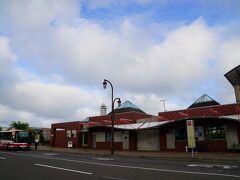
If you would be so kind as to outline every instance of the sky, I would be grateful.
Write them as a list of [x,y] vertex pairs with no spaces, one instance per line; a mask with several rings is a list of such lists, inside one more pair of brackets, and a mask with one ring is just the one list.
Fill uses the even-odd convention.
[[224,76],[228,71],[240,64],[240,4],[238,0],[101,0],[0,0],[0,126],[7,127],[13,121],[27,122],[31,127],[50,127],[52,123],[74,121],[80,121],[90,116],[100,115],[100,107],[104,102],[110,113],[111,101],[111,88],[103,89],[102,85],[103,79],[107,79],[114,85],[114,97],[120,97],[122,102],[128,100],[132,102],[148,114],[156,115],[164,110],[163,99],[167,111],[187,108],[203,94],[207,94],[221,104],[236,103],[233,87]]

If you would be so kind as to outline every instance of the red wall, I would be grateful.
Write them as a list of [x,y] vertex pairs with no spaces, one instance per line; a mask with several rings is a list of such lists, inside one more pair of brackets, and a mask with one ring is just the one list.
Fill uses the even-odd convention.
[[[82,122],[70,122],[64,123],[53,124],[51,130],[51,134],[54,136],[51,136],[51,145],[57,147],[67,147],[68,140],[72,140],[74,147],[81,147],[81,133],[80,133],[82,126]],[[160,151],[179,151],[184,152],[187,144],[187,140],[175,140],[175,149],[171,150],[166,148],[166,135],[168,132],[172,132],[176,129],[180,127],[186,126],[186,120],[182,120],[180,121],[176,121],[172,123],[160,127]],[[236,125],[238,129],[238,134],[239,142],[240,144],[240,124],[237,122],[225,119],[209,118],[207,119],[199,118],[194,120],[195,126],[203,126],[205,130],[209,126],[219,125],[232,124]],[[198,147],[204,150],[208,151],[223,152],[227,150],[227,145],[225,140],[208,140],[205,136],[205,141],[196,141]],[[137,131],[130,131],[129,136],[129,150],[133,151],[137,150]],[[90,128],[88,140],[88,147],[92,149],[92,132],[96,132],[104,130],[104,127],[97,127],[95,128]],[[96,142],[96,148],[101,149],[110,149],[110,142],[106,142],[102,143]],[[77,138],[67,138],[66,134],[66,130],[73,130],[73,129],[77,130]],[[122,149],[122,142],[115,142],[115,149]],[[56,131],[57,128],[64,129],[64,131]],[[109,128],[105,127],[105,130],[109,130]]]
[[[111,146],[111,142],[96,142],[96,148],[99,149],[109,149],[110,151]],[[122,142],[114,142],[114,150],[122,150]]]
[[201,117],[217,117],[222,116],[239,114],[240,112],[240,105],[237,103],[233,104],[219,105],[213,106],[201,107],[185,109],[173,111],[163,112],[159,112],[158,114],[162,119],[173,120],[188,118]]
[[[116,113],[114,116],[116,121],[117,120],[122,119],[120,118],[132,120],[132,123],[136,122],[137,119],[146,118],[152,117],[152,115],[150,115],[138,112],[127,112],[123,113]],[[99,116],[89,117],[89,121],[92,122],[100,122],[104,120],[111,120],[111,115],[105,115],[103,116]]]
[[137,150],[137,135],[136,131],[130,131],[129,134],[129,150],[133,151]]
[[66,131],[64,130],[62,131],[56,131],[55,148],[56,147],[67,147],[67,146]]
[[[51,131],[51,136],[50,143],[51,147],[67,147],[67,143],[68,141],[72,141],[73,143],[73,147],[78,147],[82,144],[78,142],[81,142],[80,132],[82,127],[82,123],[78,121],[74,122],[72,122],[60,123],[52,124]],[[67,130],[76,130],[77,135],[74,137],[68,138],[67,135]],[[65,129],[63,130],[56,130],[58,129]]]
[[160,143],[160,151],[166,151],[167,150],[166,143],[167,145],[166,141],[166,137],[165,132],[166,131],[162,130],[160,132],[160,139],[159,137]]
[[[184,152],[186,150],[185,148],[187,145],[187,140],[176,140],[175,143],[175,149],[173,150],[167,149],[166,146],[167,142],[166,141],[166,135],[167,133],[186,125],[186,120],[181,120],[183,121],[177,121],[168,125],[160,127],[160,151],[180,151]],[[199,151],[219,152],[223,152],[227,151],[227,147],[226,140],[208,140],[205,134],[205,141],[196,141],[197,146]],[[236,125],[238,128],[238,132],[239,144],[240,142],[240,124],[237,122],[232,121],[225,119],[199,119],[194,121],[196,127],[197,126],[203,126],[205,130],[210,126],[219,125],[228,125],[228,124],[232,125]]]
[[186,147],[188,143],[187,144],[187,140],[180,140],[176,141],[176,145],[175,143],[176,147],[176,151],[181,151],[182,152],[186,151]]
[[240,126],[239,124],[237,130],[238,128],[238,139],[240,145]]
[[208,151],[213,152],[223,152],[227,151],[227,145],[225,140],[218,140],[216,141],[209,141],[207,145]]

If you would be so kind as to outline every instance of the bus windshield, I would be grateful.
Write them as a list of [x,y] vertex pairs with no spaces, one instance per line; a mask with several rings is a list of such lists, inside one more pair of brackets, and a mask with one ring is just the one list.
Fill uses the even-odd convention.
[[15,142],[24,143],[29,143],[30,144],[32,140],[31,136],[31,132],[27,132],[21,131],[20,132],[16,132],[16,135]]
[[10,132],[0,132],[0,140],[12,140],[12,133]]

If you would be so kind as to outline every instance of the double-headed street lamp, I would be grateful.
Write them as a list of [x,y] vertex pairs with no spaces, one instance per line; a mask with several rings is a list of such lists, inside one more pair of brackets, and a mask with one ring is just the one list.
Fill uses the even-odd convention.
[[113,101],[113,86],[111,82],[105,79],[104,78],[103,84],[103,88],[106,89],[107,85],[107,83],[109,83],[111,87],[112,93],[111,104],[112,108],[111,115],[111,154],[114,154],[114,104],[117,99],[118,101],[118,107],[122,106],[121,105],[121,101],[120,98],[115,98]]

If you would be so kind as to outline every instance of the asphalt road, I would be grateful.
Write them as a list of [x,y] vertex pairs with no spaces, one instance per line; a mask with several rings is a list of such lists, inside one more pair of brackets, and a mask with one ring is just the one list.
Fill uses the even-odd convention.
[[54,179],[63,180],[67,179],[71,180],[80,179],[92,179],[119,180],[136,179],[140,180],[155,179],[168,180],[172,179],[185,180],[191,179],[198,180],[206,179],[210,180],[231,179],[240,179],[240,163],[236,162],[223,162],[213,163],[204,161],[176,160],[167,160],[152,158],[126,157],[114,156],[107,156],[87,155],[68,153],[57,153],[45,151],[0,151],[0,179],[3,180],[47,180]]

